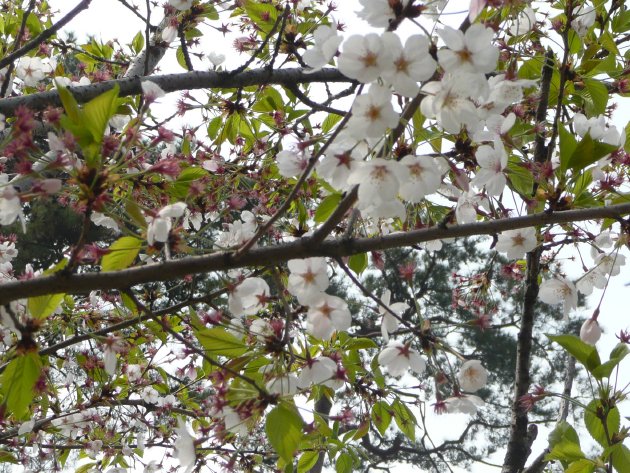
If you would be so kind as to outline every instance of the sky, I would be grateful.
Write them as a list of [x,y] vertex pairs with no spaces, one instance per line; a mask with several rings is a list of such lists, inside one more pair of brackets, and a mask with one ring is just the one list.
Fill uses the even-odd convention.
[[[105,40],[116,37],[123,43],[129,43],[138,31],[143,29],[143,23],[132,14],[122,4],[115,0],[93,0],[90,8],[71,23],[71,27],[65,29],[74,31],[79,38],[94,35]],[[630,312],[626,306],[630,290],[625,284],[630,282],[630,267],[627,265],[621,268],[621,274],[611,279],[601,306],[601,314],[599,319],[605,334],[597,345],[604,359],[617,342],[615,334],[622,330],[630,330]],[[358,0],[339,0],[340,8],[339,12],[333,16],[347,25],[346,37],[353,33],[364,33],[372,29],[367,24],[358,19],[352,19],[356,10],[361,9]],[[450,415],[448,420],[449,430],[442,429],[445,419],[441,417],[429,416],[430,425],[434,428],[436,444],[442,439],[455,438],[459,436],[458,425],[463,428],[466,419],[464,415]],[[206,53],[214,52],[238,59],[237,55],[232,53],[232,46],[218,31],[213,31],[202,39]],[[560,256],[565,258],[564,269],[569,279],[575,279],[583,274],[581,262],[569,260],[577,253],[572,249],[567,249]],[[602,296],[602,291],[596,290],[588,299],[586,308],[571,315],[575,320],[584,320],[590,315]],[[177,63],[173,48],[159,65],[163,72],[184,72]],[[467,2],[459,0],[450,2],[457,7],[447,7],[447,11],[457,12],[449,16],[448,23],[458,25],[463,18],[463,14],[455,8],[467,7]],[[619,127],[624,127],[630,116],[630,107],[627,102],[621,104],[614,121]],[[49,0],[52,6],[60,10],[59,17],[75,6],[78,1],[60,0]],[[543,428],[533,447],[531,460],[548,445],[546,435]],[[471,470],[465,470],[479,473],[489,471],[487,466],[477,465]],[[163,12],[157,7],[154,11],[154,24],[158,22]],[[626,379],[621,379],[620,384],[630,383],[630,370],[625,369]],[[166,100],[162,105],[165,111],[172,110],[172,102]],[[586,265],[592,264],[588,251],[583,251]],[[504,452],[500,452],[491,460],[501,463]],[[622,415],[630,415],[630,407],[622,405]],[[630,253],[625,248],[621,252],[630,260]],[[177,94],[168,95],[173,101],[177,99]]]

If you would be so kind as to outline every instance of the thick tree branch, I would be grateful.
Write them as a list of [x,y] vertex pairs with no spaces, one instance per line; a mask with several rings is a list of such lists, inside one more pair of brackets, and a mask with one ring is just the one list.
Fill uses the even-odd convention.
[[329,257],[348,256],[365,252],[413,245],[418,243],[442,239],[483,235],[491,235],[508,230],[535,226],[566,223],[605,218],[615,218],[630,213],[630,202],[606,207],[589,208],[550,213],[544,212],[531,215],[449,227],[436,227],[392,234],[374,238],[326,240],[317,245],[310,245],[310,238],[303,238],[289,243],[252,249],[235,261],[232,251],[214,253],[209,255],[183,258],[119,271],[66,275],[60,274],[38,277],[28,280],[18,280],[0,284],[0,306],[15,300],[42,295],[60,293],[78,294],[98,289],[103,290],[127,288],[147,282],[173,280],[187,275],[245,267],[264,266],[281,263],[292,259],[318,256]]
[[[114,87],[115,83],[120,85],[120,97],[141,94],[141,81],[149,80],[155,83],[167,92],[208,88],[239,88],[255,85],[308,83],[319,82],[354,82],[341,74],[337,69],[328,68],[313,72],[307,71],[301,68],[292,68],[272,71],[265,69],[255,69],[236,74],[228,72],[200,71],[164,75],[140,77],[135,76],[83,86],[69,87],[75,98],[80,103],[84,103]],[[61,102],[57,90],[51,90],[45,92],[0,100],[0,112],[6,116],[12,116],[18,106],[24,106],[32,110],[42,110],[49,106],[60,106]]]

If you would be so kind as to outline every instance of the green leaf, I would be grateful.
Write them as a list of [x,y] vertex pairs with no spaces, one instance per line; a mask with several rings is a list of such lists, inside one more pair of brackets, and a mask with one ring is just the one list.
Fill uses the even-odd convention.
[[533,187],[533,173],[520,164],[521,162],[517,157],[510,157],[508,163],[508,176],[512,188],[522,196],[529,198],[531,196]]
[[386,431],[389,426],[391,422],[392,417],[389,411],[389,405],[383,400],[376,402],[372,408],[371,415],[372,422],[382,436],[384,436]]
[[592,371],[592,374],[598,379],[609,378],[612,372],[617,365],[630,353],[630,350],[625,343],[619,343],[611,352],[610,356],[608,361],[603,363]]
[[[569,158],[567,164],[567,169],[579,171],[596,162],[603,157],[615,151],[618,147],[613,145],[594,141],[588,133],[577,145],[574,151]],[[561,161],[562,159],[562,152],[561,154]]]
[[32,351],[18,356],[9,362],[0,379],[0,391],[3,395],[3,403],[5,403],[8,411],[14,414],[16,418],[21,419],[28,417],[30,404],[34,398],[35,394],[34,390],[35,384],[39,378],[42,367],[42,363],[40,358],[36,351]]
[[303,424],[302,418],[294,407],[281,404],[273,409],[267,416],[265,427],[265,432],[270,443],[279,456],[287,463],[291,463],[294,455],[298,450],[303,434],[302,430]]
[[584,342],[579,338],[573,335],[561,335],[555,336],[546,334],[546,336],[551,340],[559,344],[587,368],[590,373],[596,368],[601,365],[599,355],[595,347]]
[[94,98],[84,105],[82,112],[82,120],[88,130],[91,134],[95,142],[99,143],[102,141],[103,135],[110,119],[116,114],[118,103],[119,85],[116,83],[114,87]]
[[298,461],[297,468],[297,473],[307,473],[316,464],[319,457],[319,452],[310,450],[312,451],[307,451],[303,453],[300,457]]
[[74,97],[66,87],[58,82],[56,82],[57,88],[58,93],[63,106],[66,113],[72,122],[76,123],[80,123],[81,119],[81,113],[77,102]]
[[[584,422],[591,436],[601,445],[605,447],[609,446],[609,441],[606,436],[606,430],[610,436],[619,431],[620,425],[620,413],[616,406],[607,410],[599,399],[593,399],[587,406],[584,412]],[[603,420],[600,415],[606,417],[606,429],[604,427]]]
[[618,473],[630,473],[630,449],[622,444],[617,444],[617,448],[612,453],[612,460],[613,466]]
[[609,95],[606,86],[600,81],[595,79],[583,78],[587,94],[586,106],[586,111],[588,116],[595,116],[605,113]]
[[337,207],[342,198],[341,194],[336,193],[325,197],[317,208],[315,212],[314,217],[315,222],[320,223],[326,221],[334,211]]
[[32,317],[40,320],[44,319],[53,313],[60,305],[64,298],[65,294],[54,294],[50,295],[46,295],[29,298],[27,303],[28,309]]
[[346,343],[343,344],[343,348],[346,350],[357,350],[373,348],[377,348],[378,345],[372,339],[366,338],[349,338]]
[[583,459],[585,456],[578,444],[565,440],[563,440],[555,445],[552,449],[550,453],[545,456],[545,460],[549,461],[554,460],[558,460],[564,462],[573,462],[577,460]]
[[566,171],[571,157],[575,151],[577,147],[577,141],[572,133],[570,133],[567,129],[560,125],[559,124],[558,129],[559,135],[560,167],[562,171]]
[[[0,464],[6,463],[19,464],[20,464],[20,461],[19,461],[9,452],[2,450],[0,450]],[[69,452],[69,448],[67,451]]]
[[367,253],[362,253],[353,255],[349,258],[348,263],[348,267],[354,271],[358,275],[362,273],[366,269],[368,265],[368,258]]
[[585,458],[572,462],[565,471],[565,473],[593,473],[595,466],[591,460]]
[[391,406],[394,414],[394,418],[397,425],[403,434],[413,442],[415,441],[415,431],[416,421],[415,417],[408,407],[398,399],[396,399]]
[[188,196],[188,192],[192,183],[197,180],[201,179],[208,176],[208,171],[200,167],[188,167],[190,168],[183,169],[174,183],[170,190],[170,193],[174,198],[183,200]]
[[109,253],[103,256],[101,262],[101,269],[103,272],[108,271],[113,271],[125,269],[132,265],[142,247],[143,241],[135,237],[129,236],[124,236],[115,241],[109,248]]
[[575,443],[579,445],[580,443],[579,437],[577,433],[573,427],[565,421],[562,421],[557,424],[553,431],[549,434],[548,439],[550,447],[552,447],[559,443],[563,441],[567,441]]
[[232,358],[241,356],[248,351],[248,347],[244,343],[222,328],[207,328],[199,326],[194,326],[194,332],[201,345],[204,347],[206,353],[212,356],[224,356]]
[[322,124],[322,131],[324,134],[329,132],[343,117],[341,115],[333,114],[329,114],[324,120]]
[[131,44],[133,50],[137,55],[141,52],[144,47],[145,41],[144,35],[142,31],[139,31],[134,37]]
[[351,455],[346,452],[342,452],[338,457],[336,461],[335,466],[336,473],[351,473],[353,470],[353,459]]

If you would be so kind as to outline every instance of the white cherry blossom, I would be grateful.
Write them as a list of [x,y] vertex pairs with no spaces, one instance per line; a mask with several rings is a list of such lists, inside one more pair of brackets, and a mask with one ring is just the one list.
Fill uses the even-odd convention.
[[194,439],[188,430],[185,422],[178,418],[178,426],[175,430],[177,437],[174,443],[176,456],[181,466],[186,468],[187,473],[193,470],[196,458]]
[[323,293],[320,299],[310,305],[307,315],[307,329],[308,333],[320,339],[329,339],[335,330],[342,331],[348,330],[351,325],[351,315],[346,302],[341,298]]
[[571,22],[571,26],[579,36],[583,37],[587,33],[589,28],[594,25],[596,18],[597,13],[593,7],[584,3],[573,10],[573,19]]
[[468,360],[461,366],[457,376],[460,387],[465,391],[470,392],[475,392],[485,386],[487,382],[488,374],[487,370],[484,368],[479,360]]
[[267,391],[271,394],[276,394],[282,396],[289,396],[293,395],[297,393],[298,385],[298,379],[296,375],[292,373],[289,374],[272,378],[266,385]]
[[399,162],[382,158],[375,158],[369,161],[361,163],[348,179],[348,184],[359,184],[358,195],[358,207],[361,209],[366,209],[372,206],[391,202],[396,200],[399,190],[401,181],[405,176],[405,169]]
[[492,141],[496,141],[501,139],[501,136],[505,135],[514,126],[516,119],[515,113],[510,113],[504,117],[498,114],[492,114],[485,119],[485,126],[486,130],[479,130],[473,133],[471,137],[473,141],[477,142]]
[[536,18],[534,10],[531,7],[527,6],[520,12],[518,16],[514,21],[512,25],[509,29],[510,34],[517,36],[525,34],[534,29],[536,22]]
[[325,154],[323,159],[319,163],[317,167],[318,175],[331,185],[334,189],[345,190],[349,188],[347,180],[350,174],[355,170],[360,162],[361,155],[356,148],[350,149],[333,145],[329,149]]
[[377,84],[372,84],[369,89],[367,94],[363,94],[356,97],[351,109],[352,115],[347,124],[347,129],[350,134],[357,139],[370,138],[380,138],[388,128],[393,128],[398,124],[399,115],[395,112],[391,101],[392,95],[389,89]]
[[506,231],[499,234],[497,243],[495,249],[498,251],[507,253],[507,259],[517,259],[521,258],[527,253],[536,248],[538,244],[536,232],[536,229],[532,227],[527,227],[527,228],[511,230]]
[[475,415],[479,407],[483,407],[485,403],[482,399],[475,395],[461,395],[448,398],[444,401],[445,403],[447,412],[452,413],[461,413]]
[[141,82],[141,86],[146,102],[152,102],[166,95],[165,91],[157,84],[154,82],[149,80],[145,80]]
[[[396,18],[396,16],[390,4],[389,0],[358,0],[364,9],[356,12],[358,17],[361,18],[367,22],[372,26],[378,28],[384,28],[389,26],[390,22]],[[408,3],[412,0],[402,0],[406,3]]]
[[410,348],[410,346],[397,341],[390,341],[386,347],[382,350],[378,356],[378,364],[382,367],[392,376],[397,377],[403,375],[410,369],[417,374],[422,374],[426,369],[426,362],[417,351]]
[[39,57],[29,57],[27,56],[20,59],[16,68],[16,76],[23,81],[26,86],[35,87],[42,80],[43,80],[46,74],[44,65]]
[[402,177],[399,193],[401,198],[409,202],[418,203],[422,201],[424,197],[437,191],[441,184],[442,180],[442,169],[437,160],[429,156],[418,156],[406,155],[399,163],[406,168],[405,172]]
[[575,285],[571,282],[564,278],[559,277],[546,280],[540,285],[539,292],[539,296],[540,300],[548,304],[557,304],[561,302],[563,303],[564,318],[567,319],[571,310],[577,308],[578,294]]
[[392,56],[393,65],[382,71],[381,77],[394,88],[395,92],[408,97],[415,97],[419,90],[418,82],[427,80],[434,74],[437,64],[429,53],[430,41],[423,35],[414,35],[407,38],[404,48],[400,39],[395,33],[387,32],[382,35],[383,42]]
[[469,27],[465,33],[460,30],[447,26],[437,32],[447,47],[439,50],[437,54],[439,63],[445,71],[453,73],[466,71],[471,72],[489,73],[495,69],[499,56],[499,50],[491,44],[494,34],[492,30],[476,22]]
[[479,146],[475,154],[478,163],[480,167],[476,172],[476,174],[471,183],[478,188],[484,187],[489,195],[494,196],[499,196],[504,190],[506,183],[506,178],[503,171],[507,165],[508,157],[504,147],[500,141],[496,141],[493,146],[487,145]]
[[228,296],[228,306],[231,313],[236,317],[243,315],[253,315],[267,306],[270,292],[270,288],[264,279],[257,277],[251,277],[242,281]]
[[287,263],[290,273],[288,280],[287,290],[298,299],[299,304],[308,305],[321,297],[321,293],[325,291],[329,284],[329,280],[327,272],[326,258],[317,257],[313,258],[291,260]]
[[329,357],[321,356],[321,357],[309,360],[302,370],[298,378],[298,387],[301,389],[306,389],[313,385],[324,385],[334,389],[338,389],[344,385],[343,381],[335,378],[335,376],[338,369],[337,363]]
[[[481,91],[488,82],[477,74],[460,73],[458,78],[448,75],[440,81],[433,81],[424,85],[421,90],[427,94],[421,104],[421,112],[428,118],[435,118],[442,128],[449,133],[459,133],[464,126],[468,131],[476,131],[480,126],[480,118],[477,107],[469,97],[470,93],[474,91]],[[467,91],[462,84],[463,78],[467,78]]]
[[[389,334],[395,331],[398,327],[400,323],[398,319],[382,306],[379,306],[379,312],[382,316],[381,325],[381,330],[384,341],[389,341]],[[391,291],[388,289],[383,292],[380,301],[399,317],[409,308],[409,305],[403,302],[397,302],[390,305],[391,295]]]
[[243,211],[241,214],[241,219],[227,225],[227,231],[220,233],[216,239],[215,246],[220,249],[224,249],[239,246],[247,242],[254,236],[257,227],[256,218],[252,212],[248,211]]
[[330,62],[335,55],[339,46],[343,39],[337,32],[337,25],[334,21],[331,25],[324,25],[320,26],[314,31],[313,36],[315,44],[310,48],[305,51],[302,57],[305,63],[312,68],[316,70],[320,69]]
[[178,32],[177,26],[171,25],[167,25],[163,30],[161,34],[162,41],[166,43],[170,43],[172,42],[177,38]]
[[288,150],[281,150],[276,156],[276,162],[281,176],[289,178],[299,176],[307,166],[308,160],[303,154],[299,154]]
[[480,205],[486,204],[487,200],[481,196],[473,192],[463,192],[458,200],[455,213],[458,224],[474,223],[476,221],[477,213],[476,208]]
[[342,51],[338,59],[338,68],[341,73],[347,77],[363,83],[370,83],[377,79],[383,71],[390,67],[392,57],[381,37],[375,33],[370,33],[366,35],[354,35],[349,37],[343,44]]
[[22,221],[24,232],[24,217],[20,198],[14,187],[8,184],[8,175],[3,173],[0,176],[0,225],[10,225],[19,217]]
[[226,56],[224,54],[213,52],[209,52],[206,57],[212,63],[214,67],[217,67],[222,64],[226,60]]
[[192,6],[193,0],[169,0],[169,4],[175,8],[180,11],[189,9]]
[[159,394],[153,387],[149,386],[147,386],[141,391],[140,395],[142,399],[146,402],[150,404],[157,404],[160,398]]
[[155,217],[147,216],[146,219],[148,224],[147,231],[147,241],[151,246],[155,242],[166,242],[172,227],[172,220],[170,219],[182,217],[186,208],[186,204],[182,202],[179,202],[174,204],[168,205],[160,210]]

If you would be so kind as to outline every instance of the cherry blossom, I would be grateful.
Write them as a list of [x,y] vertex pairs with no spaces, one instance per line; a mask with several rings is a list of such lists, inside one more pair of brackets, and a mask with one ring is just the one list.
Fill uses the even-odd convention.
[[469,98],[470,92],[477,96],[476,92],[487,86],[487,81],[477,74],[471,74],[461,73],[458,78],[448,75],[440,81],[433,81],[424,85],[421,90],[427,94],[421,104],[421,112],[428,118],[435,118],[442,128],[449,133],[459,133],[462,127],[466,127],[470,132],[478,129],[480,125],[480,118],[476,105]]
[[403,375],[410,369],[417,374],[422,374],[426,368],[426,362],[417,351],[410,348],[410,346],[397,341],[391,340],[378,356],[378,362],[380,366],[387,370],[390,375],[396,377]]
[[314,31],[313,36],[315,43],[312,48],[306,50],[303,55],[303,59],[306,64],[315,70],[320,69],[330,62],[335,55],[339,46],[343,39],[337,32],[337,24],[333,22],[331,25],[324,25],[320,26]]
[[357,139],[370,138],[378,138],[385,132],[387,128],[393,128],[398,124],[399,115],[395,112],[391,102],[392,96],[391,92],[386,88],[377,84],[372,84],[369,89],[367,94],[359,95],[355,100],[352,107],[352,115],[348,122],[347,127],[349,133]]
[[268,285],[264,279],[257,277],[251,277],[244,280],[229,294],[228,301],[229,310],[236,317],[243,315],[253,315],[266,307],[269,299],[270,290]]
[[507,253],[507,259],[517,259],[521,258],[527,253],[533,250],[538,245],[536,229],[532,227],[527,227],[527,228],[511,230],[506,231],[499,234],[497,243],[495,249],[498,251]]
[[[363,19],[371,25],[371,26],[379,28],[389,26],[389,23],[396,18],[396,16],[391,6],[391,2],[387,0],[358,0],[364,9],[356,12],[358,17]],[[406,3],[409,3],[413,0],[406,0]]]
[[169,4],[176,8],[176,9],[181,11],[184,10],[190,9],[193,3],[193,0],[169,0]]
[[437,32],[447,46],[438,51],[438,62],[446,72],[472,72],[489,73],[495,69],[499,56],[499,50],[491,44],[494,34],[492,30],[476,22],[469,27],[465,33],[448,26]]
[[293,151],[283,150],[276,155],[276,160],[279,172],[283,176],[288,178],[297,176],[301,174],[307,166],[308,160],[304,155],[292,152]]
[[560,277],[558,278],[548,279],[541,284],[539,290],[539,296],[540,300],[548,304],[557,304],[561,302],[563,303],[563,309],[565,320],[568,316],[570,311],[577,308],[577,303],[578,297],[577,290],[574,284],[566,279]]
[[216,248],[224,249],[241,245],[247,242],[254,236],[257,227],[256,218],[252,212],[248,211],[243,211],[241,215],[241,219],[227,225],[227,231],[219,233],[215,243]]
[[391,291],[388,289],[383,292],[381,299],[382,303],[389,308],[389,311],[379,305],[379,312],[382,316],[381,325],[381,330],[384,341],[389,341],[389,334],[395,331],[398,327],[400,323],[399,321],[390,311],[400,317],[409,307],[409,305],[403,302],[397,302],[390,305],[391,295]]
[[474,132],[471,137],[473,141],[478,142],[491,141],[495,142],[501,139],[501,136],[506,134],[514,125],[516,120],[515,114],[511,112],[506,116],[504,117],[498,114],[494,114],[487,117],[485,121],[485,126],[486,130],[479,130]]
[[164,28],[161,34],[162,41],[166,43],[170,43],[172,42],[177,38],[178,32],[177,26],[169,24],[169,25]]
[[342,331],[348,330],[351,325],[351,315],[346,302],[341,298],[323,293],[321,297],[315,302],[311,304],[307,313],[307,332],[319,339],[329,339],[335,330]]
[[302,370],[298,378],[298,387],[301,389],[306,389],[312,385],[324,385],[334,389],[338,389],[344,385],[343,381],[336,378],[338,367],[337,363],[330,358],[325,356],[322,356],[318,358],[307,360],[307,363]]
[[580,337],[582,341],[591,345],[595,345],[601,337],[602,333],[601,329],[597,320],[592,318],[586,320],[582,325],[580,329]]
[[147,231],[147,241],[151,246],[155,242],[166,242],[172,227],[172,220],[170,219],[182,217],[186,208],[186,204],[182,202],[178,202],[164,207],[158,212],[156,217],[147,216],[146,219],[148,224]]
[[434,74],[437,64],[434,59],[430,56],[429,51],[430,42],[425,36],[419,35],[414,35],[407,38],[404,48],[400,39],[395,33],[387,32],[383,34],[382,39],[385,46],[391,53],[393,61],[393,65],[383,70],[381,75],[384,81],[391,85],[396,93],[409,97],[415,97],[419,90],[418,82],[428,80]]
[[141,392],[141,398],[146,402],[150,404],[157,404],[159,400],[160,399],[159,394],[153,387],[149,386],[146,386]]
[[288,280],[287,290],[298,299],[299,304],[308,305],[321,297],[321,293],[325,291],[329,284],[329,279],[327,273],[327,266],[325,258],[309,258],[302,260],[289,260],[288,265],[290,272]]
[[22,80],[26,86],[35,87],[44,78],[46,74],[44,65],[39,57],[22,57],[18,63],[16,70],[16,76]]
[[178,421],[178,426],[175,430],[177,437],[174,444],[177,458],[181,466],[186,468],[186,472],[192,471],[196,460],[196,456],[194,443],[194,439],[188,430],[185,422],[180,418]]
[[340,190],[345,190],[349,188],[348,179],[349,175],[357,168],[359,161],[361,157],[361,153],[356,148],[350,149],[346,149],[346,147],[332,145],[325,154],[323,159],[319,163],[317,167],[317,171],[319,175],[334,188]]
[[100,212],[93,212],[90,216],[90,220],[96,225],[105,227],[113,230],[118,231],[119,229],[118,225],[114,219]]
[[471,392],[475,392],[484,387],[487,383],[488,373],[479,360],[467,360],[460,368],[457,377],[460,386],[464,391]]
[[513,25],[509,29],[510,34],[517,36],[525,34],[534,29],[536,22],[536,18],[534,10],[530,7],[526,6],[519,14],[517,18],[515,19]]
[[282,396],[289,396],[293,395],[297,392],[298,388],[298,379],[296,375],[292,373],[280,376],[272,378],[266,385],[267,391],[271,394],[276,394]]
[[473,415],[476,414],[479,407],[483,407],[485,403],[481,398],[475,395],[461,395],[448,398],[444,401],[446,405],[447,412],[452,413],[460,413]]
[[3,173],[0,176],[0,225],[10,225],[19,217],[23,223],[24,228],[24,218],[21,203],[19,196],[13,187],[8,184],[8,175]]
[[429,156],[418,156],[406,155],[399,163],[407,168],[406,172],[401,182],[399,193],[401,198],[409,202],[418,203],[422,201],[426,195],[436,192],[441,184],[444,172],[443,168],[437,160]]
[[[404,177],[404,168],[399,162],[380,158],[376,158],[369,161],[361,163],[354,172],[351,173],[348,179],[348,184],[359,184],[358,195],[358,207],[361,209],[374,216],[380,216],[378,210],[379,208],[387,210],[382,216],[391,216],[396,215],[401,209],[404,213],[404,208],[397,198],[401,181]],[[394,213],[387,215],[388,212]]]
[[224,54],[213,52],[209,52],[206,57],[212,63],[214,67],[217,67],[222,64],[226,60],[226,56]]
[[493,146],[485,145],[479,146],[475,154],[478,163],[480,167],[476,172],[476,174],[471,183],[478,188],[484,187],[489,195],[494,196],[499,196],[505,187],[506,183],[506,178],[502,170],[507,166],[508,158],[506,151],[501,142],[497,141]]
[[475,223],[477,215],[476,207],[484,204],[487,202],[485,198],[473,192],[463,192],[458,200],[455,213],[458,225],[459,224]]
[[158,99],[166,95],[165,91],[158,85],[154,82],[149,80],[145,80],[141,82],[141,87],[145,98],[147,102],[153,102]]
[[375,33],[371,33],[366,35],[354,35],[349,37],[343,44],[343,48],[338,60],[338,68],[344,75],[350,78],[355,79],[363,83],[370,83],[377,79],[383,71],[390,67],[392,57],[381,37]]
[[594,25],[596,18],[597,13],[593,7],[588,5],[584,3],[575,8],[573,12],[573,19],[571,22],[571,26],[579,36],[583,36],[587,33],[589,28]]

